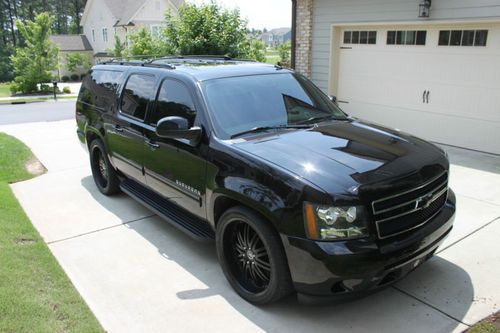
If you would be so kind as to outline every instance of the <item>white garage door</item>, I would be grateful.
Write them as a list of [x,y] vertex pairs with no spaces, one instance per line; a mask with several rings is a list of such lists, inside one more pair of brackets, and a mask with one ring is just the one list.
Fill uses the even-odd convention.
[[403,130],[432,141],[493,153],[500,154],[500,25],[490,25],[460,26],[408,27],[397,26],[371,29],[350,27],[343,30],[340,50],[337,95],[341,107],[351,115]]

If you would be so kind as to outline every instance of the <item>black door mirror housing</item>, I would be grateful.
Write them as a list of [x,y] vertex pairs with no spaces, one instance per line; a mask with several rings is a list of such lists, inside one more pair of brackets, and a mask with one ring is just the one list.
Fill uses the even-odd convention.
[[174,116],[169,116],[171,117],[166,117],[159,120],[156,127],[156,134],[160,137],[165,138],[182,139],[197,140],[200,138],[202,131],[200,127],[193,127],[189,128],[189,123],[187,119],[182,117]]

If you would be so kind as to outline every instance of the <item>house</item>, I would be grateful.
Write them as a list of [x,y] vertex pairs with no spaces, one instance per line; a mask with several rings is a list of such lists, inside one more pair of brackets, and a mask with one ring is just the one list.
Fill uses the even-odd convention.
[[378,0],[292,0],[293,22],[292,64],[296,70],[311,78],[321,89],[331,95],[335,95],[341,108],[351,115],[402,130],[432,141],[500,155],[500,0],[457,1],[453,0],[400,0],[396,1]]
[[50,40],[59,47],[58,64],[58,70],[53,74],[60,78],[64,76],[68,76],[69,77],[73,74],[81,75],[85,73],[86,69],[82,67],[76,69],[75,71],[71,72],[67,69],[67,58],[68,54],[75,53],[79,53],[87,57],[92,65],[93,59],[93,51],[92,47],[90,43],[85,35],[51,35]]
[[261,34],[259,39],[267,46],[276,46],[284,43],[291,40],[291,28],[277,28]]
[[107,50],[112,49],[115,43],[115,35],[119,36],[122,41],[128,42],[128,35],[137,29],[144,27],[150,30],[153,35],[157,35],[164,20],[166,12],[169,10],[176,13],[183,0],[88,0],[85,7],[81,21],[81,25],[84,33],[92,46],[96,58],[104,58],[108,57]]

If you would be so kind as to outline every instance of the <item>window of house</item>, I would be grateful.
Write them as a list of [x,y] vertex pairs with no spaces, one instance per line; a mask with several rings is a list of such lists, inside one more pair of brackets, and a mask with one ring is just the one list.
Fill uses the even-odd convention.
[[344,31],[344,36],[343,43],[346,44],[376,44],[376,40],[377,32],[375,31]]
[[154,37],[158,37],[160,34],[160,26],[158,25],[152,25],[151,28],[151,35]]
[[155,77],[150,75],[132,74],[129,78],[123,91],[121,105],[121,112],[128,115],[141,120],[144,120],[148,104],[151,98],[151,93],[153,90],[155,82]]
[[96,41],[95,36],[95,31],[96,30],[92,29],[92,39],[94,43]]
[[104,42],[108,42],[108,30],[107,28],[103,28],[102,31],[102,37]]
[[387,31],[387,38],[386,45],[425,45],[426,41],[427,31],[421,31],[409,30],[401,31]]
[[156,108],[149,120],[150,125],[156,125],[161,118],[172,116],[178,116],[187,119],[191,128],[193,126],[196,115],[196,113],[193,100],[187,87],[180,82],[174,80],[166,79],[162,84],[156,102]]
[[488,34],[488,30],[441,30],[439,36],[439,40],[438,44],[441,46],[486,46],[487,38]]

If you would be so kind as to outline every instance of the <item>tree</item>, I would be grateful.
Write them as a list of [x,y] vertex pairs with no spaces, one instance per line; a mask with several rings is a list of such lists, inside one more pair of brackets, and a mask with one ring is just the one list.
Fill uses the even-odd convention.
[[186,3],[179,8],[178,17],[167,12],[166,19],[166,27],[163,32],[164,42],[164,49],[167,53],[190,55],[227,55],[233,57],[245,57],[248,51],[247,22],[241,19],[239,10],[229,10],[221,7],[213,1],[209,3],[198,5],[191,3]]
[[68,53],[66,56],[66,67],[69,72],[76,72],[74,71],[78,68],[84,69],[82,70],[87,71],[91,68],[92,64],[88,54],[81,53],[75,52],[77,53]]
[[248,41],[248,48],[245,52],[245,57],[251,59],[256,60],[260,62],[265,62],[266,58],[266,54],[265,56],[266,51],[264,43],[262,41],[255,38],[253,38]]
[[129,37],[131,44],[128,53],[132,56],[155,56],[163,53],[161,49],[161,44],[158,39],[153,37],[149,31],[145,28],[141,28],[136,32],[132,33]]
[[280,58],[280,62],[284,64],[288,64],[290,63],[291,51],[291,43],[292,42],[288,41],[284,43],[283,43],[277,47]]
[[43,13],[36,16],[34,21],[28,21],[24,23],[18,20],[16,22],[16,26],[23,38],[26,46],[17,48],[14,55],[11,57],[16,77],[14,89],[25,93],[37,91],[37,84],[51,81],[52,77],[51,71],[55,70],[57,66],[58,49],[50,40],[51,28],[53,21],[52,17],[47,13]]
[[117,58],[122,58],[126,56],[126,46],[124,42],[122,42],[118,35],[115,35],[115,39],[114,48],[107,51],[107,53]]

